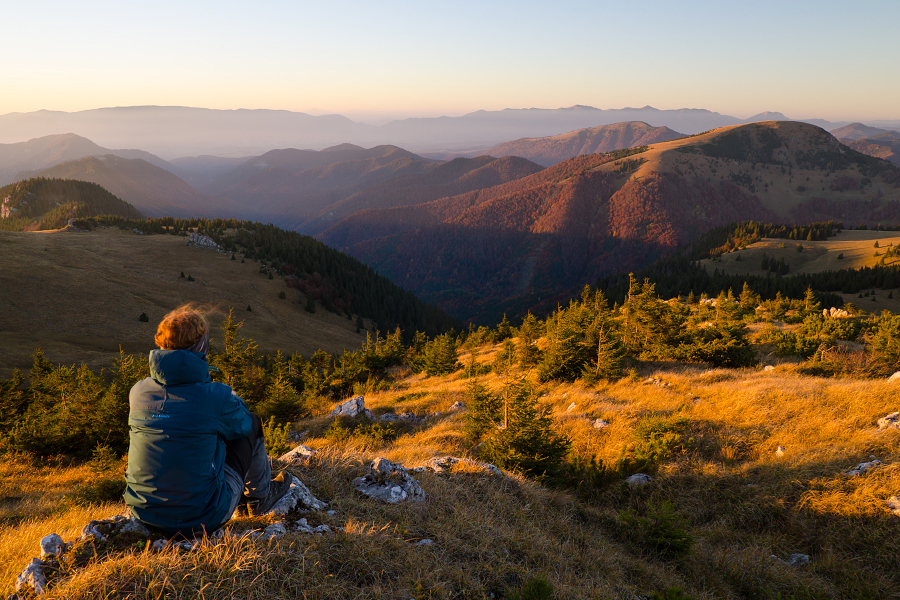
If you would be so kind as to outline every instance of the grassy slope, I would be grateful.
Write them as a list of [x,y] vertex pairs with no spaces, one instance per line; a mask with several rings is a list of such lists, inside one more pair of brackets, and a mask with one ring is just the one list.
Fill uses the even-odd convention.
[[[783,258],[790,268],[789,274],[810,273],[844,269],[853,269],[876,266],[891,243],[896,248],[900,243],[900,232],[846,230],[825,241],[799,241],[776,239],[765,239],[740,250],[729,253],[716,260],[709,259],[700,262],[710,274],[715,269],[734,275],[766,275],[761,268],[762,255],[779,260]],[[877,303],[872,303],[870,298],[859,299],[856,294],[841,294],[846,302],[852,302],[864,310],[875,313],[885,309],[896,313],[900,311],[900,296],[888,300],[887,291],[878,294]],[[884,262],[889,265],[898,263],[900,257],[892,257]],[[803,252],[797,252],[797,244],[802,244]],[[875,241],[879,242],[879,249],[874,248]],[[843,259],[836,258],[843,253]],[[875,256],[876,249],[880,256]],[[741,261],[735,260],[740,255]]]
[[[885,502],[900,486],[900,433],[876,431],[876,419],[897,409],[895,382],[813,378],[797,374],[787,363],[774,371],[709,369],[696,365],[644,364],[635,377],[589,387],[578,384],[547,385],[542,400],[551,404],[556,427],[569,435],[577,451],[613,463],[641,418],[651,414],[690,419],[691,447],[662,464],[653,484],[637,491],[615,482],[590,502],[516,478],[496,478],[468,468],[448,476],[416,475],[429,497],[424,504],[385,506],[361,499],[349,484],[376,455],[414,466],[437,454],[463,454],[471,449],[460,431],[465,419],[460,413],[444,413],[384,447],[353,440],[334,445],[322,436],[329,418],[321,415],[298,425],[309,436],[303,441],[321,452],[310,465],[292,468],[337,514],[313,514],[308,520],[345,529],[333,536],[290,535],[272,544],[241,538],[226,539],[191,554],[137,552],[100,562],[51,594],[49,598],[192,597],[224,598],[254,594],[259,598],[501,597],[535,573],[546,573],[560,598],[633,598],[676,585],[695,598],[788,598],[889,597],[896,588],[900,519],[888,513]],[[630,542],[617,514],[664,500],[672,501],[698,540],[690,557],[668,560]],[[4,496],[24,496],[45,507],[36,518],[7,526],[0,539],[0,563],[23,566],[34,552],[41,535],[54,528],[72,531],[87,518],[82,509],[55,508],[60,495],[18,490],[15,478],[4,475]],[[367,396],[366,403],[376,412],[408,410],[420,414],[446,409],[464,396],[465,378],[428,378],[420,375],[402,379],[393,390]],[[874,454],[887,465],[864,477],[852,478],[841,473]],[[768,558],[797,552],[812,555],[810,568],[788,568]],[[229,525],[235,534],[266,525],[265,519],[242,519]],[[610,427],[598,431],[581,414],[610,421]],[[123,510],[122,505],[98,507],[93,517]],[[502,380],[493,374],[481,380],[496,390]],[[490,361],[496,348],[481,349],[480,361]],[[62,470],[61,479],[76,481],[80,472]],[[435,545],[419,548],[412,543],[426,537]],[[646,377],[660,378],[665,385],[646,383]],[[8,592],[9,578],[4,576],[0,593]],[[783,458],[774,453],[779,445],[786,449]],[[20,467],[18,477],[31,480]]]
[[[186,238],[160,235],[143,236],[114,229],[101,229],[88,233],[54,232],[24,233],[0,232],[0,305],[5,307],[0,330],[0,377],[9,377],[13,367],[30,369],[32,352],[40,345],[51,362],[68,364],[85,362],[93,368],[111,365],[121,346],[128,353],[148,352],[153,346],[154,327],[166,312],[185,302],[200,302],[220,308],[212,320],[215,327],[233,305],[237,319],[245,321],[242,335],[260,341],[263,352],[299,352],[307,356],[319,348],[334,353],[357,348],[365,338],[355,333],[355,322],[320,309],[314,315],[305,311],[296,291],[288,289],[280,279],[269,280],[258,272],[259,263],[231,261],[229,255],[185,246]],[[213,329],[213,344],[220,343],[221,330]],[[179,278],[181,271],[196,278],[194,282]],[[144,324],[137,319],[145,311],[151,320]],[[279,291],[286,291],[287,300],[278,300]]]

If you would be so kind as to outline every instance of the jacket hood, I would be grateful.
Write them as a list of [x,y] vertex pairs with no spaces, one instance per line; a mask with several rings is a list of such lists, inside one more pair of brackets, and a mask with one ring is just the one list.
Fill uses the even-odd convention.
[[210,382],[209,366],[201,353],[187,350],[157,350],[150,351],[149,360],[150,374],[153,379],[164,385],[180,385]]

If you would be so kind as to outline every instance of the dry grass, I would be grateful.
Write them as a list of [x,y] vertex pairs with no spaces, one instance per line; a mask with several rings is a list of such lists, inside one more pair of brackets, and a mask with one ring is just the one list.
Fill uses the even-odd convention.
[[[86,363],[94,369],[112,366],[121,346],[128,353],[145,353],[152,349],[155,326],[165,313],[188,301],[220,307],[221,311],[213,316],[213,343],[221,342],[220,324],[230,306],[235,308],[235,317],[245,323],[241,335],[260,342],[262,350],[274,355],[277,350],[309,356],[319,347],[331,353],[357,349],[365,338],[355,332],[355,322],[323,310],[310,315],[297,300],[297,294],[278,279],[270,280],[259,272],[259,263],[231,261],[229,255],[185,246],[185,238],[166,235],[143,236],[114,229],[99,229],[89,233],[44,232],[36,233],[0,232],[0,304],[5,308],[0,323],[0,377],[7,378],[14,367],[28,371],[35,347],[42,347],[48,361],[64,364]],[[137,319],[145,311],[151,320],[144,324]],[[178,277],[182,272],[195,278],[193,282]],[[288,300],[277,299],[280,291],[286,291]],[[97,314],[104,315],[99,326]]]
[[[653,484],[636,490],[615,481],[584,499],[564,491],[553,491],[516,476],[496,477],[470,466],[445,474],[421,473],[416,476],[428,495],[426,502],[394,506],[376,504],[357,495],[349,483],[378,455],[413,467],[440,453],[475,456],[475,450],[461,432],[464,415],[445,411],[464,395],[467,378],[414,376],[401,380],[394,390],[368,395],[365,403],[377,414],[390,411],[426,414],[441,411],[387,444],[376,446],[356,438],[334,446],[323,436],[329,419],[323,416],[297,425],[309,433],[304,442],[320,451],[309,464],[292,468],[335,513],[309,515],[310,524],[343,529],[331,537],[292,534],[273,542],[256,542],[241,534],[267,524],[264,519],[239,519],[228,525],[233,535],[206,545],[195,553],[134,551],[102,560],[53,590],[49,598],[474,598],[503,597],[536,573],[546,574],[560,598],[632,598],[677,585],[693,598],[895,598],[899,575],[900,519],[887,511],[886,499],[900,492],[900,433],[876,430],[876,419],[900,408],[895,382],[810,377],[785,364],[774,371],[714,369],[674,363],[644,363],[633,376],[589,387],[579,383],[543,386],[542,401],[549,404],[558,429],[569,435],[577,452],[612,464],[635,439],[634,429],[647,417],[688,420],[684,446],[655,469]],[[10,577],[35,553],[39,536],[57,527],[71,539],[89,515],[76,509],[52,513],[60,490],[48,493],[40,517],[5,528],[0,546],[7,569],[0,593],[7,593]],[[621,511],[643,512],[665,500],[672,503],[697,541],[690,555],[679,558],[661,556],[636,541],[619,517]],[[85,473],[76,469],[56,469],[58,480],[11,461],[4,466],[4,480],[36,478],[25,486],[35,491],[48,481],[74,482]],[[886,464],[863,476],[853,478],[843,473],[873,455]],[[792,568],[769,558],[799,552],[812,556],[810,567]],[[503,387],[504,378],[492,374],[479,379],[495,391]],[[106,506],[90,514],[104,517],[121,507]],[[596,430],[590,422],[598,417],[609,421],[609,427]],[[414,545],[427,537],[434,546]]]

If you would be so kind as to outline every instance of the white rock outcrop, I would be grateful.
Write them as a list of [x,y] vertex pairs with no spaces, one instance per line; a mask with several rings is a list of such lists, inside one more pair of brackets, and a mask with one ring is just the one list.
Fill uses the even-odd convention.
[[877,424],[879,430],[890,429],[900,429],[900,412],[894,412],[889,414],[884,417],[878,419]]
[[279,457],[279,460],[290,463],[302,463],[311,459],[318,451],[301,444],[289,451]]
[[393,504],[407,500],[423,501],[426,496],[424,491],[408,470],[402,466],[391,462],[383,458],[376,458],[370,468],[370,472],[363,476],[355,478],[352,483],[355,489],[364,495],[374,499]]
[[365,407],[364,396],[357,396],[335,406],[331,412],[331,416],[341,416],[356,417],[361,414],[362,414],[371,419],[372,415],[371,411]]
[[633,488],[637,488],[642,487],[648,484],[652,481],[652,477],[646,474],[640,473],[636,473],[627,478],[625,481],[629,486]]
[[845,474],[851,476],[861,476],[866,474],[870,470],[876,467],[884,465],[881,461],[877,460],[874,456],[870,456],[871,461],[860,463],[856,466],[846,471]]
[[272,507],[268,514],[279,516],[294,510],[320,510],[326,508],[329,504],[314,497],[306,485],[295,476],[291,475],[292,481],[288,493]]

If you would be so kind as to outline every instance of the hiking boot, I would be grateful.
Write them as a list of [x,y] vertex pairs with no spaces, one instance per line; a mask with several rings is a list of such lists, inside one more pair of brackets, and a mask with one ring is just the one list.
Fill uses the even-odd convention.
[[252,516],[256,516],[264,514],[270,511],[276,503],[288,494],[293,478],[291,474],[286,471],[281,471],[277,476],[270,481],[268,493],[265,499],[249,499],[245,502],[248,515]]

